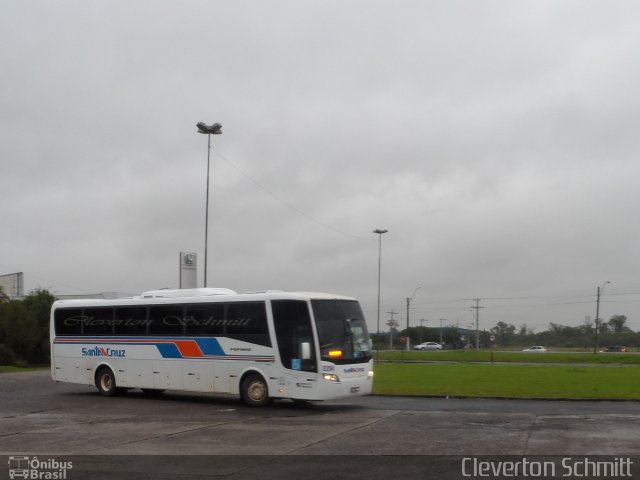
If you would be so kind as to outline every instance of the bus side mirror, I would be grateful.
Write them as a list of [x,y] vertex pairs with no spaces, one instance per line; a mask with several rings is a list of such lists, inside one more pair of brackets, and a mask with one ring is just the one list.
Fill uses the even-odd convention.
[[301,344],[301,356],[303,360],[307,360],[311,359],[311,350],[310,343],[308,342],[304,342],[302,343]]

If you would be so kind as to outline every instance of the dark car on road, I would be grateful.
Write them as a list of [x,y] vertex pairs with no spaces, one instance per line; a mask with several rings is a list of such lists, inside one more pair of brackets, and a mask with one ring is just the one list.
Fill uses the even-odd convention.
[[615,346],[611,346],[607,347],[602,351],[605,352],[611,352],[624,353],[628,352],[628,348],[624,346],[617,345]]

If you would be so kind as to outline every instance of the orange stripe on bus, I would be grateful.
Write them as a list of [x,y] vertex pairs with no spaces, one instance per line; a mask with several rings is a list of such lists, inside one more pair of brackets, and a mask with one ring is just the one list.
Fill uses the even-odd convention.
[[200,348],[195,341],[174,341],[183,357],[202,357],[203,353]]

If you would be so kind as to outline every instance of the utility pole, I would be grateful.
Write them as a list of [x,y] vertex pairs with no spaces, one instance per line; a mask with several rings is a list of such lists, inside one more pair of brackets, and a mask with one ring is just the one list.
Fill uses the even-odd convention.
[[398,325],[397,321],[394,319],[394,315],[398,314],[396,313],[393,308],[391,311],[386,313],[390,314],[390,319],[387,324],[388,324],[390,328],[390,332],[389,336],[390,340],[390,349],[392,349],[393,332],[393,328]]
[[595,333],[594,354],[596,354],[597,353],[599,345],[599,309],[601,292],[601,288],[599,285],[597,288],[596,317],[595,320]]
[[478,351],[479,347],[479,310],[485,307],[479,307],[479,303],[481,299],[477,298],[473,300],[477,303],[476,304],[475,306],[469,307],[476,310],[476,348]]
[[407,334],[408,336],[409,322],[409,312],[411,299],[408,297],[406,297],[406,324]]
[[410,347],[409,343],[409,312],[411,299],[408,296],[406,299],[406,325],[407,323],[406,332],[406,348],[408,351]]
[[447,320],[445,319],[439,319],[440,321],[440,343],[442,346],[443,342],[443,321]]
[[[409,337],[410,313],[410,304],[417,291],[422,287],[418,286],[414,291],[411,297],[406,297],[406,335],[408,339]],[[409,341],[407,341],[406,345],[407,351],[410,348]]]

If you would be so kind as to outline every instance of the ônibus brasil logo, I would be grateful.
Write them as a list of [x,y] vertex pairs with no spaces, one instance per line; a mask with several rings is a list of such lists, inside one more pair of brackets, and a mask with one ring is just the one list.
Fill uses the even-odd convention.
[[82,348],[82,356],[99,357],[125,357],[125,349],[115,349],[100,347],[97,346],[93,348]]

